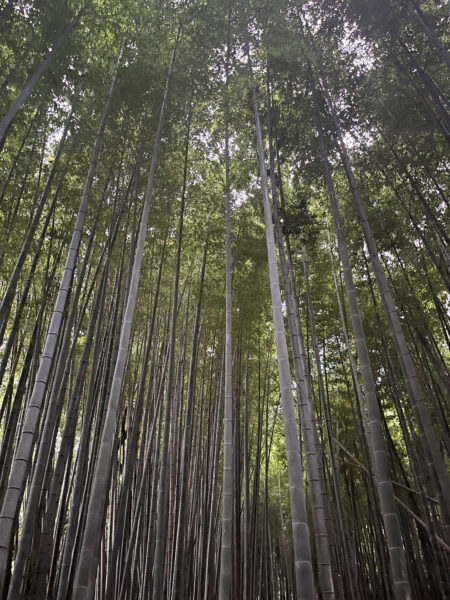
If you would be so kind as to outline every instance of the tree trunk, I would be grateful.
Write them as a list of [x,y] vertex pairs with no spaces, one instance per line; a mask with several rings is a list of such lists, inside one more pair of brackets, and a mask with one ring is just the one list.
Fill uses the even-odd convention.
[[306,502],[303,484],[302,467],[298,434],[292,390],[289,361],[284,324],[278,275],[278,268],[276,255],[266,167],[265,165],[263,141],[258,109],[256,88],[252,88],[251,93],[256,129],[259,164],[262,189],[266,231],[266,238],[269,266],[269,273],[271,289],[273,317],[277,351],[281,398],[283,411],[290,492],[292,529],[294,548],[296,587],[296,599],[301,600],[311,600],[315,597],[311,553],[309,528],[307,523]]
[[429,470],[436,484],[440,500],[442,515],[446,528],[450,531],[450,482],[445,463],[443,459],[425,400],[405,338],[398,313],[380,260],[376,243],[373,236],[359,190],[343,139],[335,108],[326,84],[325,80],[321,78],[322,85],[333,120],[342,161],[349,183],[350,190],[354,199],[364,236],[367,245],[372,266],[388,321],[412,407],[418,426]]
[[54,359],[62,321],[66,308],[66,303],[71,287],[79,250],[83,228],[89,204],[93,182],[102,143],[113,92],[115,85],[119,63],[118,61],[114,73],[93,152],[91,158],[89,170],[71,241],[61,282],[52,317],[47,334],[44,348],[30,401],[27,407],[20,436],[17,447],[8,486],[0,516],[0,596],[4,593],[7,582],[11,552],[11,545],[28,474],[31,466],[31,459],[47,386]]
[[226,59],[225,110],[225,174],[226,234],[226,287],[225,291],[226,299],[225,350],[225,388],[223,429],[223,462],[222,501],[222,528],[219,589],[219,600],[231,600],[233,585],[233,553],[232,549],[233,531],[233,491],[234,469],[233,444],[233,398],[232,375],[232,269],[231,246],[231,208],[230,175],[229,132],[229,93],[228,89],[231,43],[231,2],[228,11],[227,55]]
[[93,597],[106,504],[109,485],[112,455],[117,423],[117,415],[121,389],[131,331],[132,320],[135,306],[148,222],[151,206],[158,153],[168,99],[169,82],[175,58],[176,42],[175,42],[170,63],[159,120],[145,198],[131,280],[125,311],[120,332],[119,351],[115,365],[111,389],[93,480],[93,485],[89,498],[85,530],[78,558],[73,587],[73,600],[88,600]]
[[315,110],[324,177],[329,197],[337,238],[340,257],[343,267],[345,284],[363,383],[368,413],[369,429],[373,463],[388,547],[395,595],[398,600],[405,600],[411,598],[407,574],[402,537],[394,495],[381,421],[380,411],[367,348],[361,316],[353,279],[348,251],[336,197],[324,141],[316,91],[313,86]]

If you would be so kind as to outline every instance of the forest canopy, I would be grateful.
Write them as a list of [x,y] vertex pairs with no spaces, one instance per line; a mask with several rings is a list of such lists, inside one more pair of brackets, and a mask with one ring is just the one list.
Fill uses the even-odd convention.
[[450,368],[450,160],[450,67],[448,6],[439,0],[18,0],[0,0],[0,600],[158,600],[167,599],[424,600],[450,597]]

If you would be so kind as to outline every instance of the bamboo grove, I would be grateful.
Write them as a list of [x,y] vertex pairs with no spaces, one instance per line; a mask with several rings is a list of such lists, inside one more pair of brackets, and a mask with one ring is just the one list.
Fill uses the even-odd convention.
[[1,0],[0,17],[0,600],[271,599],[373,600],[442,599],[450,596],[449,370],[450,338],[449,140],[450,136],[448,10],[441,0],[226,0]]

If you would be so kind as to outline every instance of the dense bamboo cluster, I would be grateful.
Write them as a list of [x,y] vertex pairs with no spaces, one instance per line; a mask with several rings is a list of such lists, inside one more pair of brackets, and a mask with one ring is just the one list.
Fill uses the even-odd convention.
[[444,599],[450,595],[450,438],[448,425],[450,388],[450,261],[448,144],[450,140],[449,68],[444,3],[412,0],[334,0],[141,2],[137,0],[4,1],[0,12],[0,600],[271,599],[373,600]]

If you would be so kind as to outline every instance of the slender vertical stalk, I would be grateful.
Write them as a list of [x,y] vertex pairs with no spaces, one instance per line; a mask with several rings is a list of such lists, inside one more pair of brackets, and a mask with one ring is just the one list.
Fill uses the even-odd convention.
[[357,210],[370,258],[382,301],[388,321],[413,411],[418,425],[420,437],[423,445],[429,470],[437,486],[443,518],[446,527],[450,532],[450,480],[431,420],[430,414],[426,405],[424,396],[406,340],[396,306],[383,268],[380,259],[377,246],[370,227],[366,212],[354,174],[344,141],[334,105],[325,80],[321,76],[321,84],[333,119],[339,150],[350,188]]
[[298,390],[298,399],[300,418],[306,454],[306,461],[308,480],[310,488],[312,510],[314,523],[318,569],[318,583],[323,596],[330,599],[334,598],[334,588],[331,565],[331,557],[334,544],[334,534],[330,518],[327,493],[325,487],[325,480],[322,464],[322,454],[319,441],[313,403],[312,389],[310,375],[306,357],[306,353],[299,308],[296,296],[295,284],[292,265],[289,273],[283,241],[279,216],[277,193],[275,181],[275,163],[271,132],[271,115],[270,86],[268,81],[267,87],[269,158],[270,167],[275,231],[275,237],[278,247],[278,253],[281,270],[281,277],[285,294],[288,322],[291,340],[295,377]]
[[232,578],[233,570],[232,550],[233,530],[233,415],[232,380],[232,270],[231,247],[231,204],[230,179],[229,128],[229,74],[231,46],[231,34],[230,30],[231,12],[231,3],[230,1],[228,15],[227,54],[226,58],[225,111],[225,178],[226,230],[226,284],[225,288],[226,300],[225,347],[225,382],[223,452],[222,515],[222,531],[220,569],[219,594],[219,600],[231,600],[233,584]]
[[7,321],[9,316],[15,293],[21,272],[31,246],[43,210],[51,190],[53,181],[65,144],[72,116],[72,112],[67,119],[65,127],[44,189],[39,200],[39,202],[27,231],[26,235],[5,292],[0,305],[0,345],[1,345]]
[[73,600],[88,600],[93,597],[99,554],[99,550],[105,514],[108,486],[109,488],[111,462],[117,423],[117,415],[123,378],[131,331],[131,326],[135,307],[148,223],[151,208],[157,161],[168,98],[169,83],[175,59],[176,49],[180,31],[178,31],[171,58],[161,108],[141,220],[129,291],[120,332],[119,349],[112,380],[112,387],[110,393],[93,480],[93,484],[88,503],[86,524],[73,585]]
[[0,596],[4,592],[9,570],[9,565],[12,540],[17,523],[17,518],[24,492],[27,478],[31,467],[31,460],[42,408],[58,342],[62,322],[66,309],[67,298],[70,292],[80,246],[82,233],[89,204],[95,174],[116,81],[122,52],[120,52],[114,72],[90,162],[89,170],[72,237],[60,286],[53,313],[47,333],[44,347],[30,400],[26,410],[7,489],[0,515]]
[[358,357],[359,359],[367,406],[370,435],[370,443],[375,474],[389,553],[394,592],[397,599],[407,600],[411,597],[405,561],[403,542],[397,508],[394,495],[382,426],[379,406],[360,311],[355,289],[348,250],[336,197],[326,150],[316,92],[314,87],[314,103],[324,177],[329,197],[337,238],[340,257],[343,267],[345,284]]
[[296,599],[301,600],[311,600],[315,597],[313,573],[311,558],[310,535],[307,521],[306,500],[303,482],[303,473],[294,403],[293,398],[289,361],[283,315],[276,254],[266,166],[265,167],[264,148],[257,101],[257,92],[255,86],[251,90],[252,102],[256,128],[257,144],[265,220],[267,249],[268,255],[273,317],[277,352],[281,399],[283,411],[291,506],[292,531],[293,535],[296,587]]
[[153,599],[157,600],[163,596],[165,592],[164,570],[166,563],[167,539],[169,512],[169,478],[170,474],[169,465],[169,447],[171,419],[174,401],[176,396],[175,385],[175,352],[179,294],[179,285],[183,231],[187,181],[187,172],[189,153],[190,125],[191,113],[188,118],[188,122],[184,154],[183,188],[182,189],[178,230],[178,240],[173,294],[172,317],[169,356],[168,376],[166,394],[166,400],[164,414],[164,424],[161,454],[160,474],[157,511],[156,547],[155,552]]

